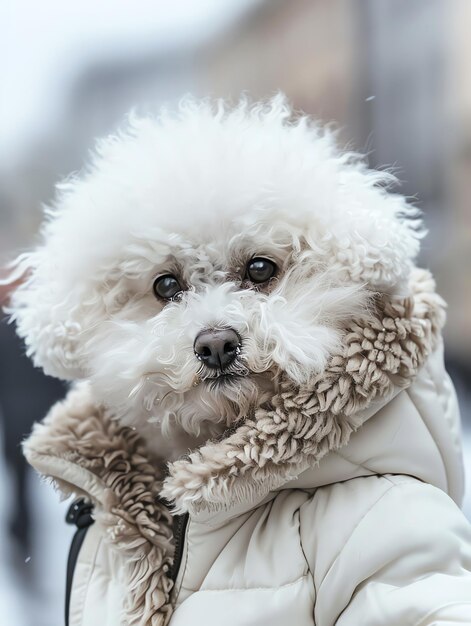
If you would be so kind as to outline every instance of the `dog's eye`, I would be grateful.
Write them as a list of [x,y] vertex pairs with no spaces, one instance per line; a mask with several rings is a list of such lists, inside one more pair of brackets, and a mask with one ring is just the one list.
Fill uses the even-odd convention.
[[275,275],[277,267],[276,267],[275,263],[270,260],[260,257],[252,258],[247,265],[247,277],[254,283],[260,284],[266,282]]
[[167,274],[156,278],[153,284],[153,290],[156,296],[164,299],[169,300],[173,298],[183,290],[179,282],[176,277],[170,274]]

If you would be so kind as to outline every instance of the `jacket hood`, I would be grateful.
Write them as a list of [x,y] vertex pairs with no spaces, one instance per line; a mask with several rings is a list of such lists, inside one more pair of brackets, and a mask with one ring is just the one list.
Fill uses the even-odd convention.
[[[417,269],[411,274],[408,297],[377,295],[373,312],[366,317],[354,320],[344,334],[341,352],[332,356],[328,366],[308,388],[295,387],[289,379],[280,380],[280,391],[268,406],[261,407],[222,440],[208,443],[185,458],[169,465],[169,475],[164,482],[163,495],[174,503],[178,511],[200,512],[205,510],[215,512],[235,505],[255,503],[285,485],[294,486],[293,480],[303,477],[302,484],[306,487],[316,487],[353,477],[352,467],[338,472],[339,456],[322,475],[316,476],[319,463],[327,454],[344,448],[358,428],[386,406],[403,390],[409,388],[421,368],[437,346],[445,317],[445,303],[435,292],[435,283],[427,271]],[[362,427],[357,439],[364,440]],[[404,471],[399,462],[398,472]],[[381,473],[389,471],[383,467]]]
[[[445,317],[443,300],[435,293],[434,281],[426,270],[413,270],[408,297],[377,295],[373,314],[353,321],[345,333],[341,352],[332,356],[327,368],[308,389],[295,388],[288,380],[281,380],[280,390],[270,405],[262,407],[219,440],[209,442],[186,457],[170,464],[167,472],[154,461],[134,429],[120,425],[105,408],[95,404],[89,384],[83,382],[70,391],[66,399],[54,407],[42,423],[37,425],[23,447],[28,460],[39,472],[51,478],[63,494],[84,494],[96,504],[96,516],[104,525],[109,542],[127,553],[131,594],[126,600],[134,616],[147,617],[150,624],[165,624],[169,613],[169,596],[172,585],[168,572],[173,558],[171,514],[160,498],[170,501],[177,511],[187,511],[197,516],[233,515],[270,497],[276,490],[289,487],[312,488],[370,473],[408,473],[437,484],[459,500],[462,490],[458,457],[459,439],[456,425],[451,418],[445,423],[442,410],[423,431],[432,433],[435,449],[421,448],[418,442],[424,433],[411,425],[424,423],[419,419],[405,419],[403,391],[419,380],[421,370],[437,347]],[[377,420],[380,414],[384,426],[378,437]],[[443,467],[438,473],[427,474],[427,467]],[[397,436],[400,429],[410,434],[406,438]],[[407,439],[416,444],[403,445]]]

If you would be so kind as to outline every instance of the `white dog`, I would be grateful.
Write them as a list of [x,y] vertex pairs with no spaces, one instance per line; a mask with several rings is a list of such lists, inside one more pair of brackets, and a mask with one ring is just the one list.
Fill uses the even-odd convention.
[[[96,398],[112,409],[112,413],[145,434],[151,447],[163,456],[179,455],[182,450],[177,444],[179,431],[204,438],[234,423],[273,395],[278,372],[283,371],[298,385],[322,370],[337,345],[344,323],[365,307],[372,292],[404,288],[419,243],[417,212],[401,197],[386,193],[385,186],[393,180],[388,174],[369,171],[355,154],[339,154],[331,133],[300,117],[296,120],[281,95],[266,105],[251,107],[243,101],[233,111],[205,102],[184,101],[175,117],[163,113],[157,118],[130,118],[127,130],[98,144],[93,163],[80,175],[60,184],[58,198],[45,223],[42,246],[19,260],[19,271],[30,270],[29,278],[14,297],[13,308],[20,335],[25,338],[30,356],[49,374],[65,379],[89,378]],[[173,445],[162,441],[161,433],[172,436]]]
[[231,110],[222,104],[183,102],[177,114],[130,120],[128,130],[99,144],[92,165],[79,176],[64,183],[44,228],[42,246],[18,259],[17,272],[27,277],[12,299],[12,314],[35,362],[55,377],[84,380],[35,428],[24,449],[29,462],[65,493],[85,496],[70,512],[80,529],[94,521],[81,548],[70,552],[68,593],[70,624],[172,626],[343,625],[471,623],[471,528],[458,509],[463,487],[455,395],[442,367],[440,332],[445,314],[430,274],[413,266],[422,232],[416,210],[385,188],[394,178],[368,169],[358,156],[337,151],[332,134],[300,116],[296,119],[281,96],[253,108],[244,101]]

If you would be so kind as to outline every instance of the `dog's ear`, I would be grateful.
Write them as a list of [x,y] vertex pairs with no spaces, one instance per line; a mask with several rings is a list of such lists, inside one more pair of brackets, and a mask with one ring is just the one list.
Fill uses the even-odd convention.
[[4,309],[10,316],[10,320],[16,323],[17,333],[25,342],[27,355],[32,358],[35,365],[42,368],[46,374],[66,380],[86,377],[81,350],[83,344],[82,325],[90,316],[91,311],[80,302],[76,285],[67,284],[65,276],[47,248],[43,247],[32,252],[21,255],[12,265],[10,275],[4,283],[10,282],[14,285]]

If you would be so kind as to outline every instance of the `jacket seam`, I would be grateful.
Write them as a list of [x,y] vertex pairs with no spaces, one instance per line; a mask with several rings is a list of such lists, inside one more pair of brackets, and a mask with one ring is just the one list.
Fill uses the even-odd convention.
[[439,403],[442,408],[444,413],[446,412],[446,408],[443,406],[442,399],[442,394],[439,389],[437,383],[434,372],[430,366],[430,364],[428,361],[424,364],[423,368],[428,374],[431,382],[432,382],[437,399]]
[[300,583],[304,579],[308,578],[308,574],[304,574],[293,581],[281,585],[273,586],[267,586],[249,587],[243,588],[245,587],[236,588],[230,587],[218,589],[198,589],[193,593],[223,592],[240,592],[263,591],[276,591],[290,587]]
[[[448,492],[450,483],[447,466],[444,459],[442,452],[438,444],[436,439],[430,429],[427,423],[423,418],[422,413],[414,400],[411,395],[409,389],[407,389],[406,392],[407,397],[409,398],[412,404],[419,415],[437,450],[444,470],[446,482],[447,492]],[[429,377],[431,381],[434,389],[435,394],[438,398],[439,395],[438,390],[432,376]]]
[[[369,514],[384,497],[392,491],[395,488],[400,486],[396,483],[391,482],[393,481],[388,481],[389,485],[388,489],[375,500],[354,526],[351,530],[349,536],[347,540],[343,545],[338,553],[332,562],[322,580],[319,586],[319,593],[326,579],[334,566],[341,556],[346,547],[349,543],[351,541],[352,537],[356,530],[363,522]],[[385,477],[384,480],[388,480]]]
[[313,572],[312,571],[307,557],[303,545],[301,531],[301,512],[299,507],[297,511],[299,522],[299,541],[300,549],[306,564],[307,568],[307,574],[311,574],[310,575],[313,581],[313,585],[316,599],[317,597],[317,591]]
[[81,614],[82,620],[81,618],[80,624],[83,625],[84,616],[85,616],[84,608],[87,601],[87,596],[89,596],[90,586],[93,575],[95,571],[97,555],[102,542],[101,538],[98,543],[94,554],[93,561],[90,566],[90,569],[87,582],[82,599]]
[[438,610],[455,606],[471,605],[471,601],[453,601],[444,604],[427,612],[427,614],[422,617],[416,622],[415,622],[414,626],[427,626],[425,621],[434,616]]
[[366,471],[372,473],[369,475],[377,475],[379,474],[375,471],[371,469],[364,463],[358,463],[350,459],[346,456],[339,451],[341,450],[336,450],[335,453],[336,454],[345,461],[349,463],[353,466],[359,469],[362,469]]
[[[87,602],[87,596],[89,595],[90,585],[95,572],[97,555],[104,539],[99,537],[93,553],[93,558],[87,565],[88,572],[86,574],[86,584],[85,584],[79,601],[80,611],[80,619],[79,626],[83,626],[84,614],[84,608]],[[70,610],[72,606],[72,602],[74,586],[74,581],[72,581],[72,589],[69,608],[69,616],[70,614]],[[87,532],[88,537],[86,536],[80,550],[81,552],[87,539],[90,541],[90,536]],[[80,561],[80,552],[77,559],[76,568]]]

